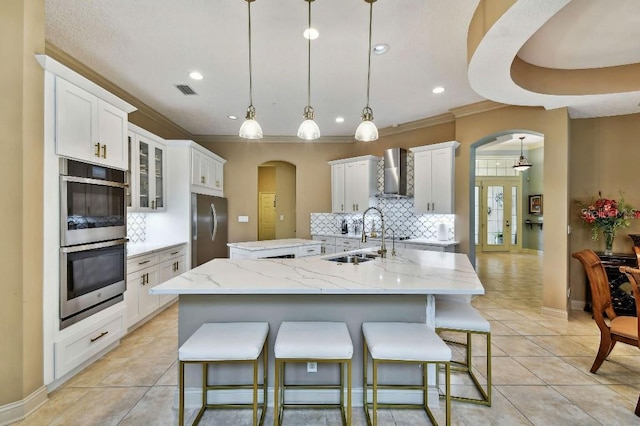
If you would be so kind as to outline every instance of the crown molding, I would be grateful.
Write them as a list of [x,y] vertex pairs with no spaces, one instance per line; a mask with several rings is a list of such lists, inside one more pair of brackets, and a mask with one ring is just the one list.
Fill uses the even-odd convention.
[[450,112],[454,115],[455,119],[467,116],[485,112],[502,108],[509,106],[509,105],[504,104],[488,100],[483,101],[467,105],[451,109],[450,108]]
[[140,100],[130,94],[112,82],[85,65],[52,43],[45,41],[45,54],[51,57],[106,90],[136,107],[138,112],[157,124],[174,132],[183,134],[185,138],[192,139],[192,134],[152,108]]
[[455,117],[450,113],[444,113],[439,115],[431,117],[400,124],[394,127],[387,127],[379,130],[380,136],[388,136],[421,129],[455,121]]
[[228,143],[226,142],[237,143],[241,142],[250,143],[292,143],[301,144],[334,143],[341,143],[343,144],[356,142],[352,136],[329,136],[325,137],[321,136],[318,140],[310,141],[305,141],[295,136],[265,136],[258,140],[253,140],[242,138],[236,135],[194,135],[193,140],[198,143]]

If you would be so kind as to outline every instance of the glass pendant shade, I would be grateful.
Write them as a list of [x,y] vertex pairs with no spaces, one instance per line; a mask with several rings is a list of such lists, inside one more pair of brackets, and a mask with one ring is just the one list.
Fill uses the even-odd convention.
[[366,107],[363,111],[362,117],[362,121],[357,128],[355,134],[355,139],[359,141],[369,142],[370,141],[374,141],[378,139],[378,130],[373,120],[373,114],[371,108]]
[[356,130],[355,137],[356,140],[365,142],[374,141],[378,139],[378,130],[376,126],[373,121],[367,120],[363,120],[359,125]]
[[239,136],[246,139],[259,139],[263,137],[263,133],[260,125],[255,119],[255,110],[253,106],[254,105],[250,105],[247,110],[246,118],[240,128],[239,132]]
[[301,124],[296,135],[300,138],[304,140],[314,140],[320,138],[320,130],[317,124],[312,120],[304,120]]
[[298,137],[304,140],[314,140],[320,138],[320,130],[317,124],[314,120],[314,112],[312,107],[306,105],[303,116],[305,119],[299,127],[297,134]]

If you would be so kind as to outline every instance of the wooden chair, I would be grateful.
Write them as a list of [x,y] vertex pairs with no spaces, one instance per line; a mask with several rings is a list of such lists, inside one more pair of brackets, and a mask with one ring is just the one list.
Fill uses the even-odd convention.
[[[624,267],[620,267],[620,271],[624,273],[627,277],[632,287],[633,295],[636,302],[636,309],[638,318],[637,325],[635,331],[636,345],[640,347],[640,344],[638,340],[638,336],[640,336],[640,291],[639,287],[640,283],[640,269],[633,268],[622,266]],[[640,396],[636,405],[635,414],[640,417]],[[635,253],[638,258],[640,264],[640,248],[635,246],[633,248]]]
[[[591,250],[586,249],[571,255],[581,262],[587,275],[592,293],[593,317],[601,332],[601,339],[598,352],[590,371],[595,374],[610,353],[618,341],[633,346],[638,346],[638,332],[639,326],[638,317],[617,315],[612,307],[609,283],[605,270],[599,257]],[[637,298],[638,291],[637,284],[633,290]],[[633,268],[621,267],[621,271],[626,273],[623,269],[627,270]],[[637,312],[640,303],[635,305]],[[633,281],[632,286],[637,283]]]

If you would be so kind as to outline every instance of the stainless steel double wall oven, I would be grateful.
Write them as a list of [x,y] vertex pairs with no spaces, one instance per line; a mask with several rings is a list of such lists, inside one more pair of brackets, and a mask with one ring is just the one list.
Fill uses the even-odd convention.
[[61,230],[60,267],[60,329],[64,328],[101,310],[123,300],[123,294],[126,288],[126,238],[125,171],[117,170],[67,159],[63,159],[60,164],[61,168],[60,183]]

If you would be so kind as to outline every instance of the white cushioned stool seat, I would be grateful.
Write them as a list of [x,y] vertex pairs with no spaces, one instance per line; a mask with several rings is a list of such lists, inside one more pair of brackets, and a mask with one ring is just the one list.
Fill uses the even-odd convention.
[[463,330],[467,330],[481,332],[490,332],[490,323],[469,303],[464,301],[458,302],[449,299],[441,300],[436,297],[436,303],[435,328],[447,328]]
[[[187,365],[196,363],[200,367],[202,384],[201,407],[192,423],[197,426],[206,409],[237,408],[251,408],[253,416],[253,426],[263,425],[267,404],[268,342],[269,322],[230,322],[228,323],[203,323],[178,349],[179,371],[179,426],[184,425],[185,385],[185,370]],[[209,384],[209,368],[214,374],[220,364],[247,365],[252,369],[252,380],[249,385],[246,380],[242,383],[221,383]],[[240,401],[232,403],[215,402],[215,398],[230,390],[239,391],[243,389],[251,390],[252,395],[251,402],[246,402],[247,397],[232,398]],[[258,381],[259,363],[259,358],[262,358],[262,384]],[[262,402],[258,403],[258,390],[262,390]],[[210,398],[214,398],[214,402],[209,402]],[[262,411],[258,418],[258,410]],[[246,374],[242,372],[237,375]]]
[[268,322],[235,322],[231,323],[205,323],[178,349],[178,359],[185,361],[208,361],[231,360],[250,360],[258,358],[268,334],[269,326]]
[[341,322],[310,322],[282,322],[279,328],[274,348],[275,357],[291,359],[302,358],[327,359],[347,359],[353,356],[353,344],[346,324]]
[[[363,404],[368,425],[377,426],[377,413],[380,408],[419,408],[424,410],[432,424],[438,424],[435,416],[428,405],[428,366],[432,364],[445,367],[445,423],[449,426],[451,419],[450,400],[449,396],[450,386],[450,366],[452,354],[451,350],[445,342],[437,335],[435,331],[424,323],[392,322],[364,322],[362,326],[363,344]],[[379,368],[385,368],[384,364],[400,364],[400,368],[415,368],[416,364],[421,367],[421,383],[417,385],[400,383],[379,382]],[[422,403],[388,402],[380,403],[377,396],[381,390],[393,389],[399,392],[413,392],[420,390],[422,394]],[[371,372],[372,380],[369,384],[369,357],[372,361]],[[368,402],[369,389],[371,390],[372,402]]]
[[366,322],[361,326],[372,358],[377,359],[415,361],[451,361],[451,350],[434,331],[425,324],[417,323],[389,322]]
[[[444,340],[449,344],[464,346],[466,354],[464,361],[453,361],[452,371],[466,373],[471,379],[480,395],[480,398],[451,395],[453,400],[490,406],[492,389],[491,354],[491,324],[471,304],[470,298],[462,297],[438,295],[435,302],[435,327],[437,332],[445,332],[449,335],[453,333],[464,333],[466,337],[466,342],[450,340]],[[472,362],[473,357],[472,334],[486,336],[486,363],[487,381],[486,386],[482,386],[473,370]]]
[[[285,408],[335,408],[340,409],[343,425],[351,425],[352,364],[353,344],[346,323],[342,322],[318,321],[283,321],[279,327],[274,345],[275,365],[274,410],[274,426],[281,426]],[[293,384],[285,382],[285,372],[288,364],[303,364],[308,362],[316,362],[319,370],[321,365],[330,364],[329,368],[337,365],[339,369],[339,384]],[[328,390],[332,390],[339,394],[339,403],[330,402],[326,403],[286,403],[287,389],[304,389],[317,391],[324,396]]]

